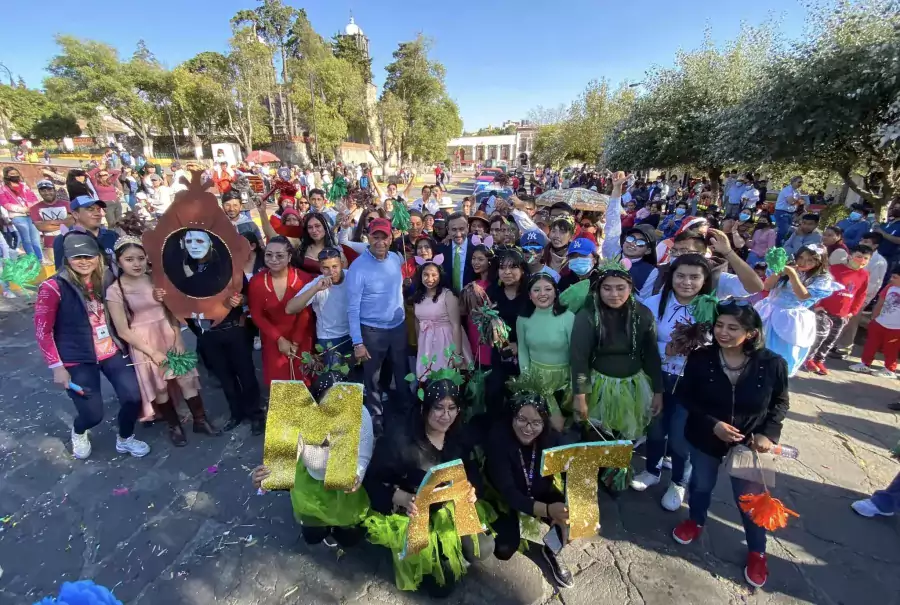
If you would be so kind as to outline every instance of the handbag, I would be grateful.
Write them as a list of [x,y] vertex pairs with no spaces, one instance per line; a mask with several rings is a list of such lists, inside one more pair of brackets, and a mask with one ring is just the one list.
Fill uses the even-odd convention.
[[761,484],[768,488],[774,487],[776,478],[776,470],[774,466],[774,455],[768,454],[760,454],[756,451],[742,444],[734,447],[730,450],[726,460],[726,467],[729,475],[736,478]]

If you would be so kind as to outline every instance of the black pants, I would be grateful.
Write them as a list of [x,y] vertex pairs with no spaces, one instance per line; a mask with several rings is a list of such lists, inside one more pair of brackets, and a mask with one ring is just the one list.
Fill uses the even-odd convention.
[[816,338],[809,354],[809,358],[817,362],[824,362],[828,354],[834,346],[844,328],[849,321],[849,317],[840,317],[829,314],[823,311],[816,312]]
[[251,346],[248,342],[245,329],[238,324],[227,327],[216,328],[202,332],[198,337],[198,351],[202,357],[207,368],[219,381],[229,405],[231,416],[238,420],[248,419],[253,420],[263,418],[263,413],[260,403],[260,390],[255,371]]
[[303,525],[301,529],[302,537],[307,544],[313,545],[321,543],[328,535],[332,535],[341,547],[348,548],[354,546],[359,543],[366,533],[361,526],[342,527],[320,526]]
[[[498,516],[491,528],[496,532],[494,554],[497,559],[505,561],[510,559],[518,551],[521,540],[519,517],[518,512],[514,511],[504,513],[498,512]],[[552,503],[565,501],[561,494],[538,498],[542,502]],[[545,522],[550,523],[550,519],[544,519]]]

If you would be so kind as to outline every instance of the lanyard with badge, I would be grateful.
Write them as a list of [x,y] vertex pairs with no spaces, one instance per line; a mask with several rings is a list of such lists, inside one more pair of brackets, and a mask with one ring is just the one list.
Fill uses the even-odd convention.
[[102,305],[102,303],[96,299],[91,292],[91,298],[87,305],[88,312],[96,318],[98,322],[102,322],[94,328],[95,336],[97,341],[101,341],[110,338],[108,326],[105,321]]

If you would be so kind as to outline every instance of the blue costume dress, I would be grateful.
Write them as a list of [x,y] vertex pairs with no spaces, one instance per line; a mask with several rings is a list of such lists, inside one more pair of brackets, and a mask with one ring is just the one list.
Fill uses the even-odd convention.
[[767,297],[754,304],[762,320],[766,347],[783,357],[787,362],[790,376],[794,376],[804,361],[815,340],[816,334],[816,317],[811,308],[820,300],[843,288],[841,284],[834,281],[828,273],[817,276],[808,282],[801,271],[800,276],[809,293],[809,298],[802,301],[797,298],[789,281],[777,283]]

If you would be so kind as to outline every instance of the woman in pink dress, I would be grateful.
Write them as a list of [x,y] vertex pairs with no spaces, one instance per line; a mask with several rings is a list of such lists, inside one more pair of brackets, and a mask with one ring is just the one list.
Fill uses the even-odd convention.
[[199,393],[200,385],[197,369],[193,369],[181,376],[175,376],[165,365],[167,352],[171,349],[184,351],[179,322],[168,312],[164,305],[154,300],[152,280],[147,272],[147,257],[140,240],[127,235],[117,241],[114,251],[117,263],[121,269],[119,276],[108,288],[106,294],[110,315],[117,333],[129,346],[141,393],[144,418],[152,417],[155,410],[169,426],[169,436],[175,446],[184,446],[187,442],[180,420],[168,392],[169,380],[176,382],[193,417],[193,432],[214,435],[220,434],[207,420],[203,403]]
[[[494,262],[495,256],[493,250],[493,237],[487,236],[483,241],[478,235],[472,237],[471,242],[474,247],[471,256],[471,263],[474,271],[478,278],[469,287],[478,288],[482,291],[486,291],[489,285],[497,280],[497,270]],[[480,344],[480,336],[477,326],[468,315],[465,321],[468,341],[476,366],[481,367],[489,367],[491,363],[491,343]],[[486,298],[486,292],[483,296]]]
[[[427,261],[419,256],[415,258],[420,267],[416,277],[413,299],[416,321],[418,352],[416,366],[416,376],[421,379],[428,372],[450,367],[450,360],[446,353],[448,347],[453,344],[454,353],[463,357],[466,362],[471,361],[471,352],[468,345],[468,340],[463,338],[458,301],[452,291],[441,286],[441,266],[443,262],[443,255],[439,254]],[[422,362],[422,357],[435,358],[432,364]]]

